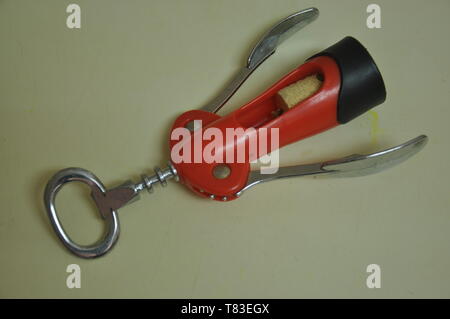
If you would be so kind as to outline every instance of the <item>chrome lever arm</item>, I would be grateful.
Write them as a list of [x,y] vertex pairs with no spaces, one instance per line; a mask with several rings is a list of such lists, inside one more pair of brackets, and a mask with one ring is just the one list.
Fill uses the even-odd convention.
[[276,51],[277,47],[294,33],[313,21],[319,16],[319,10],[315,8],[309,8],[293,14],[280,21],[269,30],[259,41],[252,50],[247,60],[247,65],[241,69],[229,83],[227,87],[217,96],[201,109],[201,110],[213,113],[217,113],[239,88],[256,68]]
[[217,113],[226,103],[234,94],[241,86],[250,75],[256,68],[250,69],[247,67],[242,67],[239,71],[232,79],[228,84],[226,88],[222,91],[212,100],[208,104],[201,108],[201,110],[213,113]]
[[250,172],[247,185],[235,195],[240,196],[246,190],[260,183],[283,178],[296,177],[312,175],[330,175],[338,177],[350,177],[363,176],[379,172],[399,164],[419,152],[427,143],[429,137],[421,135],[400,145],[378,152],[366,155],[355,154],[342,158],[334,160],[311,164],[282,167],[274,174],[262,174],[259,170]]

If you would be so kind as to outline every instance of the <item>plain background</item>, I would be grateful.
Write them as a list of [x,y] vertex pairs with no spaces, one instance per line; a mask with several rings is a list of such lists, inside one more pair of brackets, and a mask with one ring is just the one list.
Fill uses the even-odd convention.
[[[449,254],[450,225],[449,164],[450,73],[448,1],[376,1],[382,9],[382,29],[367,29],[366,24],[368,1],[231,0],[223,1],[73,1],[81,6],[82,28],[74,31],[66,27],[68,1],[36,1],[0,0],[0,206],[0,297],[69,297],[207,298],[402,297],[450,297]],[[384,77],[389,97],[383,105],[343,126],[283,148],[279,156],[283,165],[330,159],[358,152],[369,152],[393,146],[424,133],[431,138],[424,151],[397,167],[379,174],[360,178],[322,179],[307,178],[286,180],[258,186],[234,202],[222,203],[199,198],[174,182],[120,211],[122,232],[118,244],[108,255],[96,260],[82,260],[70,254],[56,238],[43,208],[42,196],[46,181],[59,169],[75,165],[93,171],[109,188],[130,178],[138,181],[140,173],[151,173],[151,168],[168,161],[167,142],[171,122],[184,111],[200,107],[221,90],[244,61],[253,44],[274,23],[291,13],[314,5],[321,10],[320,18],[291,38],[257,70],[220,113],[225,114],[254,97],[309,56],[352,34],[370,50]],[[86,187],[68,184],[59,194],[57,205],[65,227],[77,242],[88,244],[101,237],[103,224],[88,198]],[[76,262],[82,270],[81,289],[66,288],[66,266]],[[366,266],[374,263],[381,266],[381,289],[366,288]]]

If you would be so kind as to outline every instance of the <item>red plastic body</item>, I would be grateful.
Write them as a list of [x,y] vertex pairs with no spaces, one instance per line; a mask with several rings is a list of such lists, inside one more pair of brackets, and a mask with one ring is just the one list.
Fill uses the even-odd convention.
[[[220,130],[225,138],[227,128],[240,128],[244,130],[251,128],[243,137],[229,141],[224,138],[224,146],[216,150],[216,154],[223,154],[225,159],[225,153],[231,149],[234,149],[234,161],[226,164],[232,171],[227,178],[219,179],[213,175],[213,169],[218,163],[208,163],[203,160],[198,163],[192,162],[185,162],[177,163],[172,160],[180,178],[180,181],[201,196],[212,197],[217,200],[224,201],[232,200],[236,198],[235,194],[246,185],[250,167],[250,160],[262,156],[266,152],[249,153],[248,143],[250,139],[255,138],[259,139],[266,131],[270,139],[272,128],[277,128],[279,135],[279,148],[307,137],[311,136],[338,125],[337,118],[337,104],[340,85],[340,75],[339,68],[332,58],[325,56],[320,56],[310,60],[295,69],[253,100],[231,113],[222,117],[216,114],[198,110],[188,111],[177,118],[173,125],[171,132],[177,128],[183,128],[189,122],[193,120],[202,120],[202,127],[190,135],[190,141],[183,140],[183,143],[191,143],[191,152],[198,155],[199,150],[194,148],[194,140],[202,137],[206,129],[213,128]],[[320,89],[307,99],[288,109],[284,109],[281,115],[273,114],[281,109],[276,100],[276,93],[287,86],[312,74],[321,74],[323,78],[323,83]],[[246,146],[245,160],[240,163],[235,162],[239,146]],[[170,138],[170,150],[180,141]],[[211,141],[203,139],[201,143],[204,149]],[[267,154],[275,150],[268,145]]]

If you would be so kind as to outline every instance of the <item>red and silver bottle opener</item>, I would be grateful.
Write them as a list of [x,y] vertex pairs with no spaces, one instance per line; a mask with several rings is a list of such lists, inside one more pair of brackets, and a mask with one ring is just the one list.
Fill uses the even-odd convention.
[[[218,110],[226,103],[253,71],[275,52],[277,46],[293,33],[316,19],[319,13],[314,7],[296,13],[284,19],[270,29],[252,50],[246,64],[223,92],[203,108],[186,112],[179,116],[172,126],[171,133],[180,128],[189,128],[188,142],[195,154],[194,140],[210,128],[226,136],[227,129],[251,129],[241,138],[228,140],[214,151],[220,156],[231,150],[236,155],[239,147],[248,148],[248,141],[269,137],[274,128],[278,135],[278,146],[266,147],[256,155],[246,154],[242,162],[231,161],[224,163],[202,161],[176,162],[171,160],[165,169],[156,168],[153,176],[144,176],[141,183],[127,182],[108,191],[95,175],[81,168],[67,168],[56,173],[49,181],[45,189],[44,202],[49,218],[56,233],[66,247],[78,257],[93,258],[103,255],[113,247],[119,236],[119,222],[117,210],[138,198],[138,194],[145,189],[152,193],[154,184],[166,185],[168,179],[178,180],[199,195],[219,201],[235,200],[246,190],[257,184],[276,179],[317,174],[335,176],[360,176],[375,173],[398,164],[420,151],[426,145],[427,137],[422,135],[400,145],[376,153],[365,155],[351,155],[343,158],[311,164],[281,167],[273,175],[250,170],[250,161],[286,145],[327,130],[340,124],[344,124],[384,101],[386,94],[381,74],[367,50],[355,38],[347,37],[312,57],[284,77],[264,92],[240,108],[224,116],[217,115]],[[65,231],[58,217],[55,206],[55,197],[63,185],[72,181],[81,181],[90,186],[93,198],[102,217],[107,222],[107,231],[103,240],[91,246],[81,246],[72,241]],[[280,106],[276,96],[279,91],[311,75],[320,75],[322,85],[315,93],[291,107]],[[205,147],[212,141],[201,139],[201,146]],[[171,151],[179,141],[170,139]],[[202,122],[201,128],[194,127],[197,120]]]

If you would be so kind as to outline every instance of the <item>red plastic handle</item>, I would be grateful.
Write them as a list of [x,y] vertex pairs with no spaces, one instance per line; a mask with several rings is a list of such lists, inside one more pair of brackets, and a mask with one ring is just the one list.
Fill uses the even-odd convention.
[[[222,201],[235,199],[236,195],[246,184],[250,168],[250,159],[254,159],[275,150],[268,145],[266,153],[261,147],[256,154],[249,149],[248,142],[253,138],[259,139],[263,134],[267,134],[270,142],[271,129],[277,128],[279,135],[279,148],[302,139],[319,133],[338,125],[337,118],[337,107],[339,91],[341,83],[339,67],[333,59],[326,56],[319,56],[308,61],[288,74],[256,98],[235,111],[223,117],[207,112],[198,110],[188,111],[177,118],[173,125],[171,132],[178,128],[183,128],[189,122],[195,120],[202,120],[202,127],[190,135],[190,139],[182,143],[190,143],[191,154],[197,154],[197,159],[201,159],[200,163],[189,162],[174,163],[182,182],[199,195]],[[214,176],[213,172],[214,166],[221,165],[216,162],[208,163],[204,161],[198,149],[194,149],[194,139],[202,140],[203,150],[212,142],[201,138],[207,128],[214,128],[222,133],[223,137],[227,136],[227,128],[245,130],[250,128],[244,138],[224,139],[222,147],[216,149],[216,155],[226,160],[226,152],[232,149],[234,154],[233,161],[225,164],[232,170],[227,178],[219,179]],[[287,86],[313,74],[321,74],[323,78],[323,83],[320,89],[307,99],[288,109],[284,109],[282,114],[278,116],[274,115],[280,107],[276,101],[276,93]],[[244,146],[246,151],[244,161],[240,163],[236,162],[239,148]],[[179,140],[170,139],[170,149],[172,150]]]

